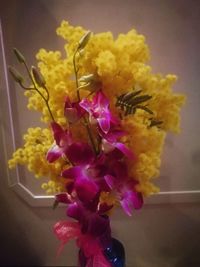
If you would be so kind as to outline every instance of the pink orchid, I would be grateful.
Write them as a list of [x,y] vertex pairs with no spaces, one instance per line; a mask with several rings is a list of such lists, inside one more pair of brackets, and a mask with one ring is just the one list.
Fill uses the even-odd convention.
[[79,105],[88,112],[90,117],[89,116],[90,121],[92,124],[96,124],[96,122],[104,133],[108,133],[111,123],[115,123],[117,122],[113,115],[111,113],[109,109],[109,101],[100,89],[94,96],[92,100],[93,101],[90,101],[87,99],[86,98],[81,101]]
[[67,151],[67,155],[69,159],[75,166],[67,169],[62,172],[62,176],[66,178],[70,178],[72,179],[74,184],[73,186],[79,199],[83,201],[90,201],[96,194],[99,190],[99,186],[96,184],[94,179],[98,174],[94,164],[95,158],[95,157],[91,148],[88,144],[82,143],[74,143],[69,147]]
[[53,133],[55,142],[54,143],[50,149],[48,151],[46,157],[48,162],[52,163],[53,162],[62,156],[66,156],[67,150],[69,146],[72,142],[72,140],[70,132],[68,130],[64,130],[58,123],[52,121],[51,126]]
[[91,201],[99,191],[108,191],[109,189],[103,177],[106,173],[107,167],[106,163],[101,154],[97,158],[94,154],[90,146],[86,143],[72,143],[68,148],[66,154],[70,161],[74,166],[63,171],[62,176],[66,178],[72,179],[72,185],[70,185],[71,189],[74,190],[79,200],[86,202]]
[[65,103],[64,112],[65,115],[68,120],[69,123],[74,123],[76,122],[84,115],[85,111],[79,104],[79,102],[71,102],[69,98],[70,97],[66,97]]
[[131,159],[134,159],[135,157],[132,151],[128,148],[121,142],[118,141],[119,138],[125,135],[125,132],[120,130],[114,129],[111,128],[109,132],[106,134],[101,131],[99,131],[100,134],[102,138],[102,140],[101,147],[102,145],[102,150],[104,153],[108,153],[114,150],[114,149],[118,149],[120,151],[127,157]]
[[122,162],[119,161],[114,163],[114,167],[113,165],[114,170],[112,175],[109,174],[104,176],[104,178],[106,181],[111,190],[115,193],[117,198],[120,199],[120,203],[125,212],[130,216],[131,216],[131,208],[139,209],[142,207],[143,203],[143,198],[141,193],[136,191],[135,187],[138,182],[133,179],[129,178],[128,177],[127,166]]

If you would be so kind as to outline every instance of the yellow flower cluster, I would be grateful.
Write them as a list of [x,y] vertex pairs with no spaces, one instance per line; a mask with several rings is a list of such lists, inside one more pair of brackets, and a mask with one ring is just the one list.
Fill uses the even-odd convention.
[[142,192],[146,196],[150,194],[158,192],[159,189],[152,183],[152,179],[153,179],[159,176],[160,160],[161,155],[166,133],[162,130],[157,127],[149,127],[150,124],[148,120],[144,120],[143,111],[137,111],[134,116],[134,120],[128,117],[123,121],[124,129],[130,134],[122,138],[124,143],[128,145],[135,154],[135,160],[129,163],[129,171],[130,175],[140,182],[137,187],[138,191]]
[[49,129],[42,129],[38,127],[34,128],[29,128],[27,133],[24,136],[24,140],[25,142],[24,147],[17,149],[13,154],[13,158],[9,160],[8,165],[9,163],[9,168],[14,168],[17,164],[26,165],[29,171],[34,173],[36,178],[44,177],[48,177],[53,183],[47,183],[46,188],[44,185],[43,188],[49,193],[53,193],[58,192],[63,189],[64,184],[60,176],[61,171],[66,164],[66,162],[61,158],[57,160],[55,164],[49,164],[46,158],[46,154],[52,144],[53,140],[51,132]]
[[[176,80],[176,76],[172,75],[163,76],[159,74],[153,74],[151,68],[147,63],[150,57],[149,50],[143,35],[138,34],[134,29],[125,34],[120,34],[115,40],[111,32],[93,34],[85,48],[78,54],[79,78],[83,75],[93,74],[101,85],[103,91],[110,101],[112,112],[118,115],[120,111],[115,105],[117,97],[132,90],[138,86],[141,88],[143,94],[153,96],[148,102],[148,107],[153,113],[153,115],[143,110],[137,109],[135,115],[129,115],[122,120],[122,125],[127,134],[122,140],[130,148],[134,151],[137,159],[133,162],[128,162],[130,172],[130,176],[139,181],[137,189],[145,195],[149,195],[159,190],[152,184],[152,179],[159,175],[160,159],[165,138],[166,131],[178,132],[180,121],[180,109],[185,100],[185,96],[173,93],[172,86]],[[60,52],[47,51],[42,48],[37,55],[38,66],[46,82],[50,97],[49,105],[56,121],[60,124],[66,127],[67,123],[63,113],[64,103],[65,98],[68,94],[71,100],[77,100],[73,66],[73,57],[80,39],[86,31],[81,27],[74,27],[64,20],[57,30],[57,34],[64,38],[68,42],[65,46],[66,55],[62,57]],[[45,154],[52,143],[52,137],[48,129],[29,129],[28,133],[25,137],[25,147],[16,151],[9,162],[10,168],[17,163],[27,165],[29,170],[34,172],[38,176],[48,176],[52,181],[43,185],[43,188],[49,192],[57,191],[60,184],[59,175],[64,163],[62,159],[58,160],[53,164],[48,164],[45,158]],[[26,91],[25,94],[29,99],[28,108],[37,110],[42,113],[41,119],[46,123],[50,122],[51,118],[43,99],[34,91]],[[81,139],[83,135],[86,139],[84,127],[73,127],[73,134]],[[151,127],[151,121],[152,117],[156,120],[163,122],[158,126]]]

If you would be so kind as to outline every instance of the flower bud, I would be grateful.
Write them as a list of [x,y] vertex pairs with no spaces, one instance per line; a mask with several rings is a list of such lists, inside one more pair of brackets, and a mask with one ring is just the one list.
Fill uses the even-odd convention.
[[8,69],[13,78],[16,82],[20,84],[23,83],[23,78],[19,72],[13,67],[9,66]]
[[31,68],[33,76],[37,84],[41,87],[45,87],[46,82],[45,82],[44,78],[34,66],[31,67]]
[[89,75],[85,75],[81,77],[80,76],[79,82],[89,83],[90,82],[93,80],[94,80],[94,74],[87,74]]
[[20,63],[25,63],[25,57],[19,52],[20,51],[15,48],[13,50],[13,51],[16,57]]
[[102,86],[102,84],[100,80],[93,74],[87,74],[89,75],[85,75],[81,77],[80,77],[79,81],[80,85],[78,88],[79,90],[81,89],[86,90],[92,92],[98,91]]
[[90,38],[91,34],[91,32],[89,31],[85,33],[82,37],[79,42],[78,49],[84,49],[88,42]]

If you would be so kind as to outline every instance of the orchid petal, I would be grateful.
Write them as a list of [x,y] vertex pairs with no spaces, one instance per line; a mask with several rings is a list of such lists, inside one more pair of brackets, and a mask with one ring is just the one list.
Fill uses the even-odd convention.
[[84,115],[85,111],[86,110],[84,110],[80,107],[79,102],[72,102],[72,104],[69,98],[70,97],[66,97],[64,111],[65,115],[70,123],[74,123],[76,122]]
[[57,123],[56,122],[52,122],[51,125],[52,130],[54,135],[54,139],[55,139],[57,145],[61,144],[60,143],[61,138],[63,134],[63,130],[61,126]]
[[68,205],[67,211],[67,215],[70,217],[75,219],[79,221],[83,214],[82,215],[82,210],[79,205],[75,202],[75,203]]
[[47,153],[46,158],[49,163],[52,163],[53,162],[62,156],[63,152],[62,150],[58,145],[54,144],[49,150]]
[[88,202],[92,200],[95,196],[99,190],[98,185],[97,187],[96,183],[89,179],[86,179],[80,176],[76,179],[75,186],[76,192],[79,199],[84,202]]
[[72,202],[71,197],[68,193],[64,192],[64,193],[57,194],[55,197],[56,201],[60,202],[58,203],[63,203],[68,204]]
[[109,105],[109,101],[103,93],[103,92],[99,90],[94,97],[94,98],[93,100],[95,104],[105,109],[106,107],[107,109]]
[[122,153],[130,159],[131,159],[135,158],[133,152],[129,149],[122,143],[120,142],[116,142],[115,145],[115,147],[119,149]]
[[143,198],[141,193],[139,192],[132,192],[132,203],[135,209],[140,209],[143,205]]
[[77,167],[72,167],[67,169],[62,172],[62,176],[66,178],[70,178],[75,179],[78,177],[83,175],[82,172],[82,168],[79,166],[75,166]]
[[105,175],[104,178],[106,182],[110,188],[111,189],[113,189],[115,182],[115,177],[114,177],[111,175]]
[[105,115],[105,117],[101,117],[97,118],[97,120],[101,129],[105,134],[108,133],[108,132],[110,128],[110,120],[109,115]]
[[89,114],[91,112],[92,104],[88,99],[84,98],[84,100],[83,98],[79,104],[80,106],[81,107],[87,111]]
[[68,147],[67,152],[67,156],[71,162],[73,162],[75,164],[84,164],[89,163],[93,160],[94,156],[93,152],[91,148],[88,144],[84,143],[74,143]]
[[98,207],[98,214],[104,214],[113,208],[114,205],[109,205],[106,203],[100,203],[100,205]]
[[131,206],[135,208],[135,209],[139,209],[141,208],[143,204],[143,200],[142,195],[141,193],[129,190],[127,190],[123,195],[121,200],[120,202],[125,212],[130,216],[131,216]]
[[123,209],[128,216],[131,216],[132,215],[131,211],[133,210],[130,208],[130,204],[128,200],[126,199],[124,199],[120,201],[120,203]]

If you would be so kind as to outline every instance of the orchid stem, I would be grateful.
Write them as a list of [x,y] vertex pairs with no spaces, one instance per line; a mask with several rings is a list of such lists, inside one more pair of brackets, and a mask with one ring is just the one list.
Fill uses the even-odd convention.
[[[51,117],[52,121],[56,121],[55,120],[53,116],[52,112],[49,105],[49,93],[46,87],[44,87],[45,90],[47,94],[47,98],[45,98],[45,97],[40,91],[37,87],[33,78],[32,77],[32,76],[26,63],[25,61],[24,64],[29,77],[33,84],[33,87],[35,88],[29,88],[36,91],[37,91],[37,92],[42,98],[45,102],[48,110]],[[22,86],[24,89],[26,88]]]
[[[73,56],[73,65],[74,69],[75,77],[77,92],[77,97],[79,102],[81,101],[79,89],[77,88],[79,88],[78,77],[78,70],[76,66],[76,56],[79,51],[77,48]],[[97,156],[97,152],[95,143],[92,133],[90,126],[89,128],[89,123],[88,119],[84,116],[83,117],[84,122],[90,141],[94,152]]]

